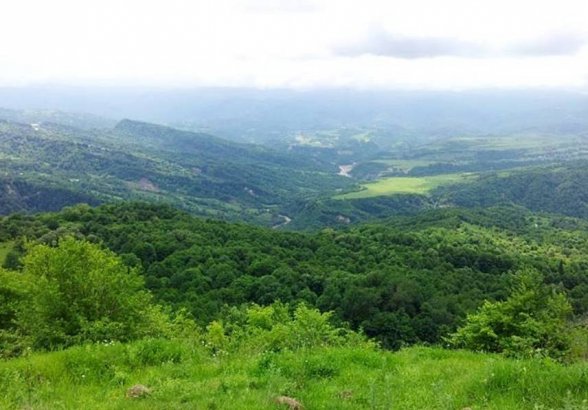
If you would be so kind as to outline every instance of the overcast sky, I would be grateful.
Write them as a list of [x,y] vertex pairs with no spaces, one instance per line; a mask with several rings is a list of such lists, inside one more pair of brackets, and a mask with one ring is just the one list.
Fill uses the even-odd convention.
[[151,85],[160,86],[233,86],[310,88],[321,87],[469,89],[485,87],[559,87],[588,89],[588,0],[214,0],[5,0],[0,9],[0,85],[57,84]]

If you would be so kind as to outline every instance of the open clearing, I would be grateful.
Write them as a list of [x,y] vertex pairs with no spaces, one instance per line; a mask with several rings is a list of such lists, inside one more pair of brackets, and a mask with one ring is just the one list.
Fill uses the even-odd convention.
[[431,190],[442,185],[447,185],[467,182],[477,177],[477,174],[467,173],[460,173],[456,174],[447,174],[423,177],[395,177],[385,178],[372,183],[362,185],[363,190],[335,196],[334,199],[356,199],[399,194],[426,194]]

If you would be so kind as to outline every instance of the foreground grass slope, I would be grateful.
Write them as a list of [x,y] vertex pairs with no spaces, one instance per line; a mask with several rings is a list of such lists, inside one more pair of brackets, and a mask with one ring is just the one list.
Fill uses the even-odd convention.
[[[53,353],[36,353],[29,356],[0,363],[0,408],[57,409],[268,409],[281,408],[274,400],[281,395],[295,398],[307,409],[486,409],[588,409],[588,364],[582,363],[566,366],[543,360],[513,360],[494,355],[420,347],[412,347],[393,353],[366,347],[319,347],[294,351],[245,353],[241,352],[213,356],[203,345],[186,340],[161,340],[153,339],[124,344],[107,344],[80,346]],[[141,398],[126,398],[127,389],[139,382],[151,388],[151,394]]]

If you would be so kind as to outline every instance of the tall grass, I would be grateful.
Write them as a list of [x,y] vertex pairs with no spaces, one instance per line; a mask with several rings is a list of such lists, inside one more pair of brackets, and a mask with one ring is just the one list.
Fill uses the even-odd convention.
[[[588,363],[562,365],[549,360],[513,360],[494,355],[420,347],[412,347],[395,353],[382,351],[369,347],[319,347],[299,350],[230,352],[224,355],[213,356],[208,348],[195,340],[169,340],[149,339],[128,344],[110,343],[80,346],[57,352],[32,354],[0,363],[0,408],[7,409],[246,409],[279,409],[274,400],[280,394],[296,398],[308,409],[483,409],[588,409]],[[126,398],[127,388],[139,383],[147,386],[153,391],[149,396],[138,399]]]

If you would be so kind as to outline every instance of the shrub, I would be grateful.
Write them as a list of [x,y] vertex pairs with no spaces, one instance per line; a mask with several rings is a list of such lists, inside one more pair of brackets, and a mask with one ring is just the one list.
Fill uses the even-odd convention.
[[362,335],[347,329],[339,328],[331,324],[331,312],[322,313],[316,309],[310,308],[303,304],[298,305],[291,313],[288,306],[278,302],[268,306],[262,307],[254,304],[246,308],[244,312],[235,308],[228,314],[226,323],[214,322],[209,325],[206,343],[217,350],[263,352],[275,352],[283,350],[293,350],[331,346],[359,346],[374,347],[374,344],[370,342]]
[[507,300],[499,302],[486,301],[478,311],[467,316],[466,323],[452,335],[449,340],[452,345],[477,351],[496,352],[518,357],[547,356],[558,359],[565,357],[568,352],[570,345],[567,320],[572,310],[565,296],[544,285],[540,274],[534,271],[524,271],[515,276],[516,282]]
[[46,349],[63,347],[79,343],[97,341],[124,341],[152,335],[159,335],[167,328],[168,318],[159,308],[151,303],[151,296],[144,288],[142,279],[135,270],[124,265],[120,259],[111,252],[100,248],[98,245],[70,238],[59,240],[58,246],[37,245],[32,247],[23,260],[23,274],[32,278],[34,282],[26,303],[21,303],[16,322],[19,328],[29,339],[33,347]]

